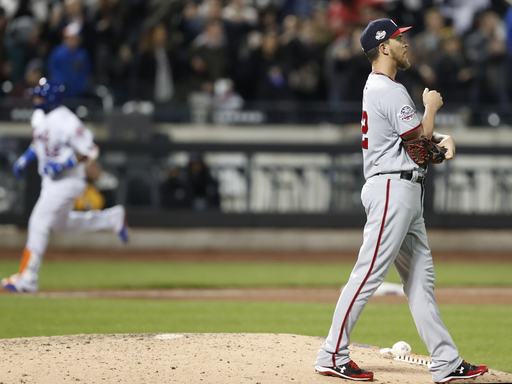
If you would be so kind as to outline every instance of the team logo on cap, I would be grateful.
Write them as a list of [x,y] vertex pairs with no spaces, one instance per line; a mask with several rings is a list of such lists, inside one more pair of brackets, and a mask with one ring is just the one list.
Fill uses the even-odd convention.
[[375,37],[377,40],[381,40],[385,38],[386,34],[386,31],[378,31],[375,36]]
[[402,107],[399,114],[397,115],[399,119],[403,120],[404,121],[408,121],[412,119],[414,117],[415,113],[414,109],[410,106],[408,105],[406,105]]

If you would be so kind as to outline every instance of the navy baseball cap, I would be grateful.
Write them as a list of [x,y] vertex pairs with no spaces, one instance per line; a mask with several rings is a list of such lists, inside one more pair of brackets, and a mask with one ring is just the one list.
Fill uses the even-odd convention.
[[367,52],[381,43],[394,36],[396,36],[412,28],[411,26],[402,28],[400,28],[390,19],[384,18],[376,20],[370,22],[362,34],[360,40],[362,47],[364,52]]

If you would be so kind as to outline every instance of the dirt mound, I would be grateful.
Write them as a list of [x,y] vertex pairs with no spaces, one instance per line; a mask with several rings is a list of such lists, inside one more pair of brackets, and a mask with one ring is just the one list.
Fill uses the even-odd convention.
[[[342,383],[339,379],[316,374],[312,365],[317,351],[323,342],[322,338],[285,334],[186,334],[137,334],[81,335],[9,339],[0,340],[0,384],[22,383],[52,384],[78,382],[90,384],[99,383],[206,383],[210,384],[251,383],[255,384],[282,383]],[[431,383],[432,379],[425,366],[391,360],[381,357],[377,347],[355,344],[350,347],[353,358],[363,367],[375,372],[375,382],[390,383]],[[492,370],[477,381],[481,383],[512,383],[512,374]]]

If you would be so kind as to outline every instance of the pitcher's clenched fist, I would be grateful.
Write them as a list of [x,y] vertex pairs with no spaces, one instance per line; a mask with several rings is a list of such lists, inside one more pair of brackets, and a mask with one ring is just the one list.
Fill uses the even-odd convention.
[[434,90],[431,91],[427,88],[426,87],[423,93],[423,103],[425,107],[431,107],[435,109],[436,112],[443,104],[443,99],[440,93]]

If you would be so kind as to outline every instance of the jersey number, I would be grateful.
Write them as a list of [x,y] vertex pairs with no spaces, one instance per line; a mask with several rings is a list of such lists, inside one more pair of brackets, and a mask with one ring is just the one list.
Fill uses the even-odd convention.
[[60,151],[58,147],[56,147],[52,148],[46,145],[45,147],[45,151],[46,157],[50,157],[50,158],[59,156]]
[[44,144],[45,152],[45,156],[48,157],[56,157],[59,155],[60,151],[59,147],[51,147],[49,144],[49,132],[45,130],[42,134],[34,136],[34,140],[39,140],[43,142]]
[[364,149],[368,149],[368,137],[366,137],[366,135],[368,132],[368,116],[366,111],[363,111],[362,116],[361,125],[362,123],[362,132],[363,136],[362,141],[362,148]]

